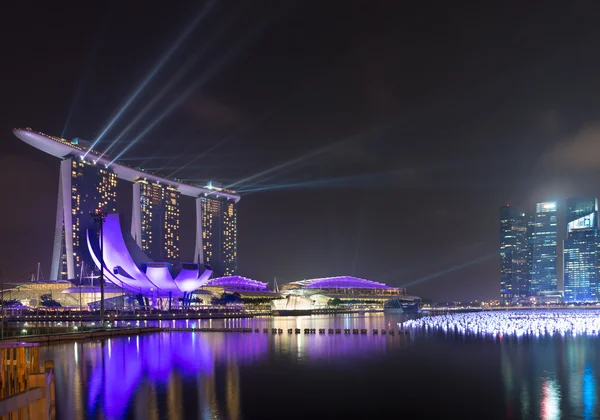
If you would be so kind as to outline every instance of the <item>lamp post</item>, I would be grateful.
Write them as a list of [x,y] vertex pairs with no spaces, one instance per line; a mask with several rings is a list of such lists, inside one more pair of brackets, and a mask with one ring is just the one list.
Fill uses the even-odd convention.
[[100,324],[103,328],[104,324],[104,274],[103,245],[103,224],[105,219],[105,215],[100,208],[94,212],[90,212],[90,215],[99,228],[100,244],[100,249],[101,253],[100,258],[100,292],[101,296],[100,305]]

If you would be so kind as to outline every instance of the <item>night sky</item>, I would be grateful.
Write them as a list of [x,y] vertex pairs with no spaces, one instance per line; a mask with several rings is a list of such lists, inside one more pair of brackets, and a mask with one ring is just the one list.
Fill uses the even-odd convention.
[[[270,283],[275,275],[279,283],[315,277],[353,275],[399,286],[409,284],[409,293],[438,300],[494,299],[499,296],[499,207],[506,203],[531,211],[536,201],[563,200],[569,196],[600,195],[600,9],[547,2],[509,2],[480,6],[439,3],[358,1],[236,2],[159,2],[44,2],[23,1],[12,7],[3,4],[0,133],[0,264],[7,280],[28,279],[40,260],[44,274],[49,275],[60,161],[19,141],[11,132],[13,127],[28,127],[53,135],[95,140],[164,54],[199,14],[203,16],[96,148],[102,152],[123,132],[109,154],[114,157],[125,149],[124,162],[199,183],[214,179],[243,193],[239,206],[238,274]],[[182,199],[182,256],[190,259],[193,252],[193,200]],[[121,202],[126,217],[130,217],[130,202]]]

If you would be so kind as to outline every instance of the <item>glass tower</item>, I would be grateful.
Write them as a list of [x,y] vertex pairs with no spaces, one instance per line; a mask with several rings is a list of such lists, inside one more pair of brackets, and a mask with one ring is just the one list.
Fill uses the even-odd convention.
[[502,305],[508,305],[517,303],[522,298],[526,298],[529,294],[530,241],[528,236],[530,221],[529,216],[507,205],[500,208],[500,232],[501,236],[500,245],[500,272],[501,278],[500,282],[501,294],[500,299]]
[[564,288],[565,302],[590,302],[598,300],[598,203],[595,197],[587,198],[573,198],[567,199],[566,208],[567,238],[564,242]]
[[532,270],[530,284],[530,293],[534,295],[540,292],[557,291],[557,206],[555,202],[537,203],[532,239],[533,247]]
[[141,247],[150,258],[158,262],[175,262],[179,260],[179,219],[180,209],[179,204],[180,194],[177,189],[170,186],[138,179],[139,191],[141,234]]
[[227,198],[214,196],[199,197],[202,237],[202,248],[203,262],[210,265],[217,276],[230,276],[235,274],[237,270],[237,204]]
[[79,275],[82,262],[89,267],[95,266],[89,255],[87,249],[86,230],[93,224],[90,213],[100,209],[106,213],[116,211],[117,189],[118,178],[115,173],[101,165],[96,165],[91,162],[73,158],[67,158],[61,162],[57,216],[51,274],[51,279],[72,279]]

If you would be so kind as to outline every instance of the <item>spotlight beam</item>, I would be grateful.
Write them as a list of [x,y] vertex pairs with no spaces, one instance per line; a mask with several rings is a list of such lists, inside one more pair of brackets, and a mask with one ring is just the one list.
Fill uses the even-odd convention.
[[200,78],[193,83],[173,102],[157,117],[114,158],[109,164],[109,166],[113,163],[137,143],[147,134],[167,117],[196,90],[204,85],[226,64],[235,58],[242,48],[250,42],[267,23],[265,19],[260,25],[257,25],[251,33],[247,35],[230,50]]
[[211,0],[189,25],[185,29],[171,46],[160,58],[158,62],[138,87],[137,87],[129,98],[99,135],[85,154],[84,159],[87,155],[110,129],[134,101],[167,62],[173,54],[187,38],[195,28],[200,21],[207,15],[217,0]]
[[185,169],[187,166],[196,162],[215,150],[239,136],[240,134],[248,132],[258,126],[274,114],[281,111],[282,107],[297,97],[298,93],[305,92],[305,86],[309,84],[306,83],[290,96],[276,105],[268,109],[256,118],[238,130],[220,140],[212,146],[195,157],[193,159],[176,171],[168,176],[171,177],[181,170]]
[[340,146],[351,142],[356,141],[381,129],[383,127],[377,126],[365,132],[330,144],[312,151],[306,154],[280,164],[273,167],[250,176],[228,185],[226,188],[231,188],[237,186],[235,185],[243,184],[261,177],[277,172],[281,170],[297,164],[306,160],[320,155],[336,148]]
[[107,12],[104,16],[101,26],[95,36],[92,46],[85,62],[83,71],[78,81],[74,97],[69,108],[66,120],[65,121],[61,135],[61,138],[65,138],[66,133],[74,111],[75,110],[80,99],[83,88],[87,81],[92,70],[92,65],[96,57],[95,53],[96,53],[102,37],[107,27],[109,12]]
[[259,185],[240,189],[236,192],[243,193],[293,188],[300,188],[323,187],[334,186],[338,184],[356,186],[358,182],[383,177],[390,175],[385,173],[375,173],[373,174],[368,174],[324,179],[291,183],[283,184]]
[[435,278],[445,275],[463,268],[478,264],[489,259],[498,257],[498,253],[494,251],[494,253],[480,257],[475,259],[441,271],[415,280],[404,284],[399,287],[406,287],[411,286],[422,283]]
[[213,151],[235,138],[241,134],[250,130],[268,118],[272,114],[274,110],[269,110],[248,124],[245,125],[230,135],[225,137],[217,142],[212,146],[201,153],[169,175],[169,177],[172,177],[182,170],[195,163],[204,157],[208,154]]
[[205,55],[219,38],[229,31],[238,13],[230,18],[226,24],[220,26],[218,30],[213,36],[211,40],[205,43],[201,49],[191,56],[169,81],[121,132],[103,153],[105,155],[118,143],[120,139],[148,113],[156,103],[162,99],[171,89],[190,69],[197,61]]

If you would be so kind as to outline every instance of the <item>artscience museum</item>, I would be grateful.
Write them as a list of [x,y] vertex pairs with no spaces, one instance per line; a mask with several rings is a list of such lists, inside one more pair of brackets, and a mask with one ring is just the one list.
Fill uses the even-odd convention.
[[[136,243],[131,235],[122,229],[120,217],[118,213],[107,214],[103,225],[101,239],[99,232],[90,228],[87,232],[87,243],[90,254],[98,269],[101,268],[101,259],[104,263],[104,274],[105,280],[126,291],[152,301],[151,306],[157,306],[159,300],[181,299],[184,305],[188,302],[192,292],[207,283],[212,273],[210,266],[194,263],[184,263],[174,264],[151,260]],[[101,242],[105,248],[101,253]]]

